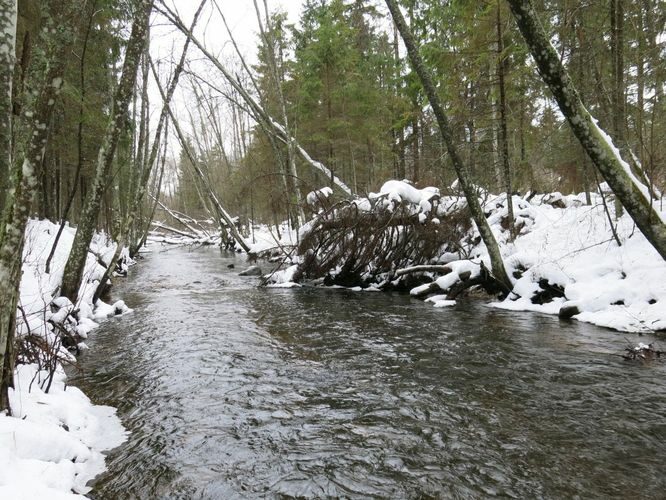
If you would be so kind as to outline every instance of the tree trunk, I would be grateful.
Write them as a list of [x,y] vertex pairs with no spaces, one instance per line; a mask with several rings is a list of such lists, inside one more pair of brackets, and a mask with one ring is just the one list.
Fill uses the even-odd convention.
[[124,125],[129,105],[136,79],[137,71],[144,48],[148,31],[148,22],[152,6],[152,0],[140,0],[135,13],[130,38],[128,42],[121,78],[114,96],[111,116],[98,155],[94,182],[86,200],[70,254],[64,272],[61,293],[75,303],[81,283],[89,246],[92,238],[101,204],[102,198],[111,168],[121,129]]
[[309,165],[323,174],[350,197],[354,195],[352,190],[322,163],[311,158],[305,149],[290,135],[283,125],[272,118],[243,87],[211,52],[187,28],[176,14],[164,4],[157,9],[163,14],[184,34],[189,37],[204,55],[210,60],[249,107],[253,117],[282,142],[286,144],[290,141],[298,154]]
[[[125,229],[122,236],[127,238],[139,211],[145,195],[152,171],[158,157],[160,144],[160,138],[169,114],[169,105],[175,92],[181,74],[183,70],[190,42],[189,38],[187,38],[184,45],[180,59],[169,84],[158,122],[153,141],[143,167],[136,189],[136,195],[131,202],[131,208],[128,218],[125,222]],[[206,0],[202,0],[195,14],[192,22],[191,29],[195,27]],[[149,55],[146,50],[146,71],[149,66]],[[144,78],[148,78],[147,71]],[[135,242],[130,242],[133,247]]]
[[487,248],[494,277],[497,281],[507,292],[511,290],[512,284],[506,272],[498,244],[486,219],[478,199],[476,190],[471,180],[467,167],[463,162],[457,150],[448,118],[444,112],[430,74],[425,66],[410,30],[403,17],[396,0],[385,0],[387,5],[404,41],[413,67],[420,79],[439,125],[440,131],[467,201],[472,217]]
[[0,237],[0,296],[2,300],[0,306],[0,368],[2,372],[0,379],[0,411],[8,409],[7,392],[12,383],[14,364],[13,348],[14,344],[16,311],[18,301],[25,231],[32,203],[39,188],[38,175],[39,165],[43,158],[47,142],[49,127],[56,98],[62,86],[62,74],[65,66],[58,63],[65,52],[61,46],[55,52],[49,53],[43,88],[33,109],[25,111],[24,116],[31,125],[27,139],[24,158],[15,164],[12,177],[14,193],[12,201],[9,205]]
[[155,77],[157,87],[169,113],[172,123],[182,147],[204,189],[206,189],[209,198],[218,216],[220,223],[224,222],[228,228],[233,237],[245,252],[249,252],[250,248],[247,245],[237,229],[231,218],[224,208],[211,188],[192,151],[182,131],[178,122],[172,112],[169,105],[166,101],[166,95],[158,79],[154,66],[151,60],[151,68]]
[[2,217],[10,184],[10,176],[12,161],[12,110],[13,106],[12,99],[13,92],[12,87],[14,73],[16,44],[17,8],[17,0],[0,0],[0,47],[3,47],[0,51],[0,218]]
[[536,15],[533,5],[529,0],[507,0],[522,34],[536,63],[542,78],[549,87],[572,130],[603,177],[646,238],[662,257],[666,261],[666,224],[654,207],[648,189],[631,172],[627,163],[623,161],[610,139],[598,126],[583,104],[568,74],[559,59]]
[[509,156],[507,124],[506,87],[505,85],[506,61],[504,54],[504,36],[502,27],[501,10],[500,0],[497,1],[497,16],[496,20],[498,41],[497,46],[498,57],[497,66],[499,93],[499,144],[503,175],[504,185],[507,197],[508,218],[511,241],[514,237],[514,215],[512,195],[512,174]]

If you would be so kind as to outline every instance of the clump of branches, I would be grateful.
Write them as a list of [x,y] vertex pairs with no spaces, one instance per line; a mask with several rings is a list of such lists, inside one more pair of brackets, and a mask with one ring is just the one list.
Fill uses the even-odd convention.
[[659,359],[663,356],[666,356],[666,351],[663,351],[656,349],[653,343],[647,344],[640,343],[636,346],[628,346],[625,350],[625,354],[621,355],[625,360],[636,361],[634,360],[645,361]]
[[321,211],[310,224],[309,230],[303,235],[298,248],[298,253],[303,259],[300,268],[303,277],[310,279],[324,278],[325,284],[352,286],[376,282],[381,275],[391,276],[396,269],[432,262],[444,251],[461,253],[460,241],[470,228],[469,215],[462,210],[450,213],[443,221],[433,220],[433,214],[414,213],[414,207],[404,202],[395,204],[388,209],[385,204],[377,203],[362,208],[355,201],[341,201]]
[[[76,359],[70,352],[78,354],[80,350],[78,346],[82,339],[76,328],[78,323],[76,316],[78,312],[70,302],[65,299],[60,299],[53,302],[48,306],[52,314],[47,320],[47,309],[43,310],[45,330],[41,331],[32,331],[23,308],[19,306],[24,326],[28,330],[26,334],[17,337],[15,350],[16,364],[35,364],[38,368],[36,375],[39,379],[40,388],[45,392],[49,392],[54,376],[59,366],[76,365]],[[41,373],[47,374],[42,378]]]

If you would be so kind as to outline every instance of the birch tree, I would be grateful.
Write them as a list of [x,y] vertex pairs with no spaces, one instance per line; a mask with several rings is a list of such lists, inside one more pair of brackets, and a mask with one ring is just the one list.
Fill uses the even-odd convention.
[[127,44],[122,74],[114,95],[111,114],[98,155],[94,180],[85,203],[70,255],[65,268],[61,290],[61,294],[75,303],[83,276],[83,272],[102,199],[108,179],[121,130],[124,125],[136,78],[138,68],[144,49],[148,32],[148,23],[153,4],[152,0],[138,0],[133,19],[131,35]]
[[12,84],[14,71],[16,46],[17,0],[0,0],[0,214],[5,207],[6,195],[9,186],[10,172],[12,160],[11,146],[12,128]]
[[288,131],[285,127],[271,116],[254,98],[243,86],[227,69],[183,23],[179,17],[161,1],[161,6],[158,10],[185,35],[189,38],[204,55],[221,73],[246,104],[254,119],[262,125],[268,131],[285,144],[291,143],[295,151],[301,158],[306,163],[329,178],[331,182],[349,196],[354,196],[352,190],[341,180],[336,176],[322,163],[313,159]]
[[203,188],[204,188],[221,224],[224,223],[234,239],[244,251],[249,253],[251,250],[238,231],[234,223],[232,218],[224,208],[210,186],[204,173],[201,169],[193,152],[178,122],[171,109],[165,92],[157,77],[157,73],[151,61],[151,68],[155,77],[156,84],[170,117],[183,151],[192,165],[195,173]]
[[[31,207],[39,185],[37,174],[45,152],[54,106],[63,84],[63,76],[64,66],[60,63],[66,52],[66,41],[71,33],[67,32],[67,27],[61,25],[53,28],[54,32],[47,51],[46,66],[40,91],[39,86],[35,86],[38,96],[33,105],[24,111],[23,119],[29,124],[24,145],[19,149],[22,153],[22,158],[13,164],[4,219],[0,234],[0,367],[0,411],[9,409],[8,396],[8,388],[13,385],[14,355],[13,349],[16,323],[16,314],[19,292],[25,233]],[[9,21],[3,32],[11,29],[12,16],[0,14],[0,18]],[[6,50],[14,50],[11,46]],[[1,72],[7,68],[0,68]]]
[[[168,116],[168,106],[176,90],[184,65],[189,46],[190,40],[186,39],[181,55],[169,84],[152,143],[148,146],[148,140],[146,130],[146,122],[148,118],[148,109],[143,110],[141,121],[140,137],[138,142],[137,155],[134,167],[135,172],[133,176],[135,180],[129,201],[129,209],[120,224],[120,231],[115,252],[106,270],[94,295],[94,300],[100,297],[124,247],[129,246],[130,257],[134,256],[139,250],[143,236],[143,230],[136,242],[132,239],[134,224],[139,220],[139,215],[153,169],[158,157],[160,146],[160,141]],[[143,56],[145,66],[143,86],[142,109],[147,106],[146,100],[149,62],[149,56],[147,46]],[[207,0],[202,0],[195,14],[192,24],[193,29]],[[149,149],[149,154],[145,151]]]
[[468,169],[458,152],[453,136],[451,127],[442,106],[429,71],[427,70],[411,32],[401,12],[396,0],[385,0],[397,28],[406,46],[410,61],[422,84],[438,124],[439,128],[469,207],[473,219],[478,229],[480,235],[487,248],[494,277],[501,286],[507,291],[511,290],[512,284],[506,272],[498,244],[486,219],[478,198],[476,190],[471,180]]
[[530,0],[507,0],[520,31],[536,63],[539,73],[553,94],[562,113],[570,125],[571,129],[598,170],[646,238],[662,257],[666,261],[666,223],[653,205],[649,189],[635,177],[627,163],[621,158],[620,153],[606,133],[598,126],[597,121],[588,111],[582,102],[573,83],[541,24]]

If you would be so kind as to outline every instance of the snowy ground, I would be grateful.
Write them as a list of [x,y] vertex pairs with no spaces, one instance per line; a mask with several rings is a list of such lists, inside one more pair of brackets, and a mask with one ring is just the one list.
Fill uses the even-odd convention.
[[[600,196],[593,196],[592,206],[583,205],[584,196],[561,197],[567,208],[556,208],[548,203],[540,203],[541,199],[529,204],[516,199],[522,206],[518,211],[532,222],[515,243],[505,243],[503,250],[508,267],[515,268],[520,265],[529,269],[515,283],[514,290],[521,298],[512,297],[494,306],[506,309],[537,311],[556,315],[563,305],[575,305],[582,312],[574,317],[579,320],[623,331],[636,332],[666,330],[666,263],[643,236],[626,213],[618,220],[613,219],[622,246],[618,246],[611,233],[610,224],[602,206]],[[556,298],[550,303],[542,305],[532,304],[530,299],[538,287],[538,281],[543,278],[564,288],[565,298]],[[608,209],[613,211],[612,201]]]
[[[113,408],[93,405],[78,388],[66,386],[64,373],[59,363],[52,377],[36,364],[18,365],[15,376],[15,389],[9,393],[13,417],[0,415],[0,499],[81,498],[88,490],[85,483],[104,470],[103,452],[119,445],[125,440],[125,432]],[[129,311],[121,301],[111,306],[100,301],[92,305],[93,282],[100,279],[104,271],[98,260],[109,262],[116,247],[103,235],[96,235],[92,243],[85,270],[80,303],[73,305],[65,299],[56,297],[58,288],[73,239],[75,230],[66,227],[51,264],[51,273],[45,273],[45,263],[59,227],[47,221],[30,221],[27,229],[20,302],[25,315],[18,314],[17,327],[20,336],[31,335],[46,342],[61,359],[74,362],[73,356],[60,346],[58,337],[54,333],[55,324],[66,329],[78,340],[85,339],[90,331],[97,326],[96,322],[108,316]],[[80,309],[78,322],[69,314],[75,307]]]

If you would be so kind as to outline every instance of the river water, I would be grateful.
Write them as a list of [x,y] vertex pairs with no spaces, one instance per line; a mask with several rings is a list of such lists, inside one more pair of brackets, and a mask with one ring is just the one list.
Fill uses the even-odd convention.
[[[127,443],[108,454],[108,472],[96,479],[91,498],[450,498],[516,497],[521,498],[663,498],[666,494],[666,363],[633,364],[618,357],[625,345],[624,334],[542,315],[500,311],[472,302],[440,310],[404,295],[324,289],[257,289],[256,279],[237,276],[243,258],[209,249],[175,249],[149,254],[115,290],[136,312],[104,323],[87,341],[91,349],[79,357],[83,371],[69,380],[83,389],[96,403],[114,405],[130,434]],[[631,335],[631,342],[655,340]]]

